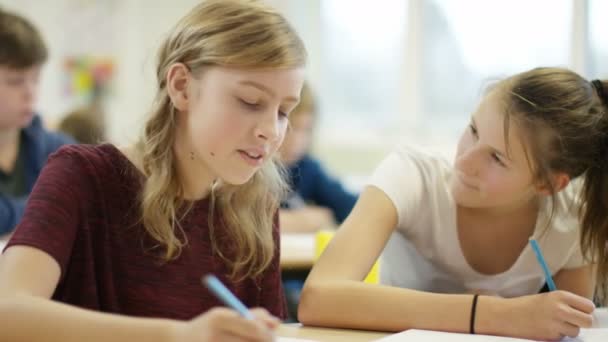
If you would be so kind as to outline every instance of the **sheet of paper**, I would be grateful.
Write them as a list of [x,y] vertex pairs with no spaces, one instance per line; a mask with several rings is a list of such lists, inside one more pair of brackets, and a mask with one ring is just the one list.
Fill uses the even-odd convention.
[[593,328],[608,328],[608,308],[600,308],[595,310],[593,314],[594,318],[594,321]]
[[[524,339],[505,337],[482,335],[476,335],[452,333],[412,329],[377,340],[379,342],[432,342],[439,341],[462,342],[517,342],[532,341]],[[608,341],[608,329],[604,328],[596,328],[592,329],[582,329],[578,338],[568,338],[561,340],[564,342],[604,342]]]
[[377,341],[380,342],[398,342],[402,341],[409,342],[432,342],[439,341],[462,342],[505,342],[528,341],[528,340],[512,338],[481,335],[476,335],[453,333],[424,330],[411,329],[406,331],[388,336]]
[[562,339],[562,342],[604,342],[608,341],[608,329],[604,328],[593,328],[591,329],[582,329],[578,337],[576,338],[568,338]]

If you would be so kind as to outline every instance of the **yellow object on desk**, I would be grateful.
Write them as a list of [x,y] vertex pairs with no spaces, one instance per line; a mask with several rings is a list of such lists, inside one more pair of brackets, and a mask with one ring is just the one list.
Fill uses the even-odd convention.
[[[335,233],[334,231],[322,230],[316,233],[315,240],[315,261],[319,258],[326,247],[330,241],[333,237]],[[376,261],[373,266],[369,273],[365,278],[364,282],[371,284],[379,284],[379,261]]]

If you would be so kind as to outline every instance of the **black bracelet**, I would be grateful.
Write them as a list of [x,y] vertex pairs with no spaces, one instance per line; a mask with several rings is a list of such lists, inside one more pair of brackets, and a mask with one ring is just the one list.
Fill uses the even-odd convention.
[[470,320],[470,334],[475,334],[475,323],[476,309],[478,297],[480,295],[476,294],[473,297],[471,313]]

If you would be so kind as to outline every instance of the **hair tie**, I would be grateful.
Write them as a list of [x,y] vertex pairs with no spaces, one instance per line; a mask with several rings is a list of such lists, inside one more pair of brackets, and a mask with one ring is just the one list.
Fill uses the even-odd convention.
[[471,312],[470,319],[470,326],[469,333],[471,334],[475,334],[475,326],[476,310],[479,294],[474,294],[472,302]]

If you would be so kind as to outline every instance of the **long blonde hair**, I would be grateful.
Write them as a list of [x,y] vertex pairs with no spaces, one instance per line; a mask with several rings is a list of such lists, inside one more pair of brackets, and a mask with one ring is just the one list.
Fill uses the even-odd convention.
[[[306,62],[306,53],[302,41],[283,16],[258,1],[236,0],[207,0],[200,4],[178,22],[160,47],[157,70],[158,89],[150,117],[145,126],[143,135],[136,145],[141,158],[143,171],[146,177],[141,194],[141,218],[146,230],[164,251],[162,260],[167,261],[177,258],[188,240],[179,225],[180,215],[188,210],[177,174],[173,149],[176,133],[176,110],[172,105],[167,91],[165,77],[170,66],[175,63],[184,63],[194,75],[206,67],[215,65],[251,68],[290,68],[303,66]],[[211,242],[214,252],[221,257],[230,269],[232,278],[255,277],[269,266],[275,254],[275,246],[273,240],[273,222],[285,188],[279,165],[273,160],[262,167],[246,184],[237,186],[223,185],[212,188],[209,218]],[[228,231],[232,252],[228,255],[215,237],[214,227],[219,218]],[[219,213],[218,218],[214,217],[214,212]]]

